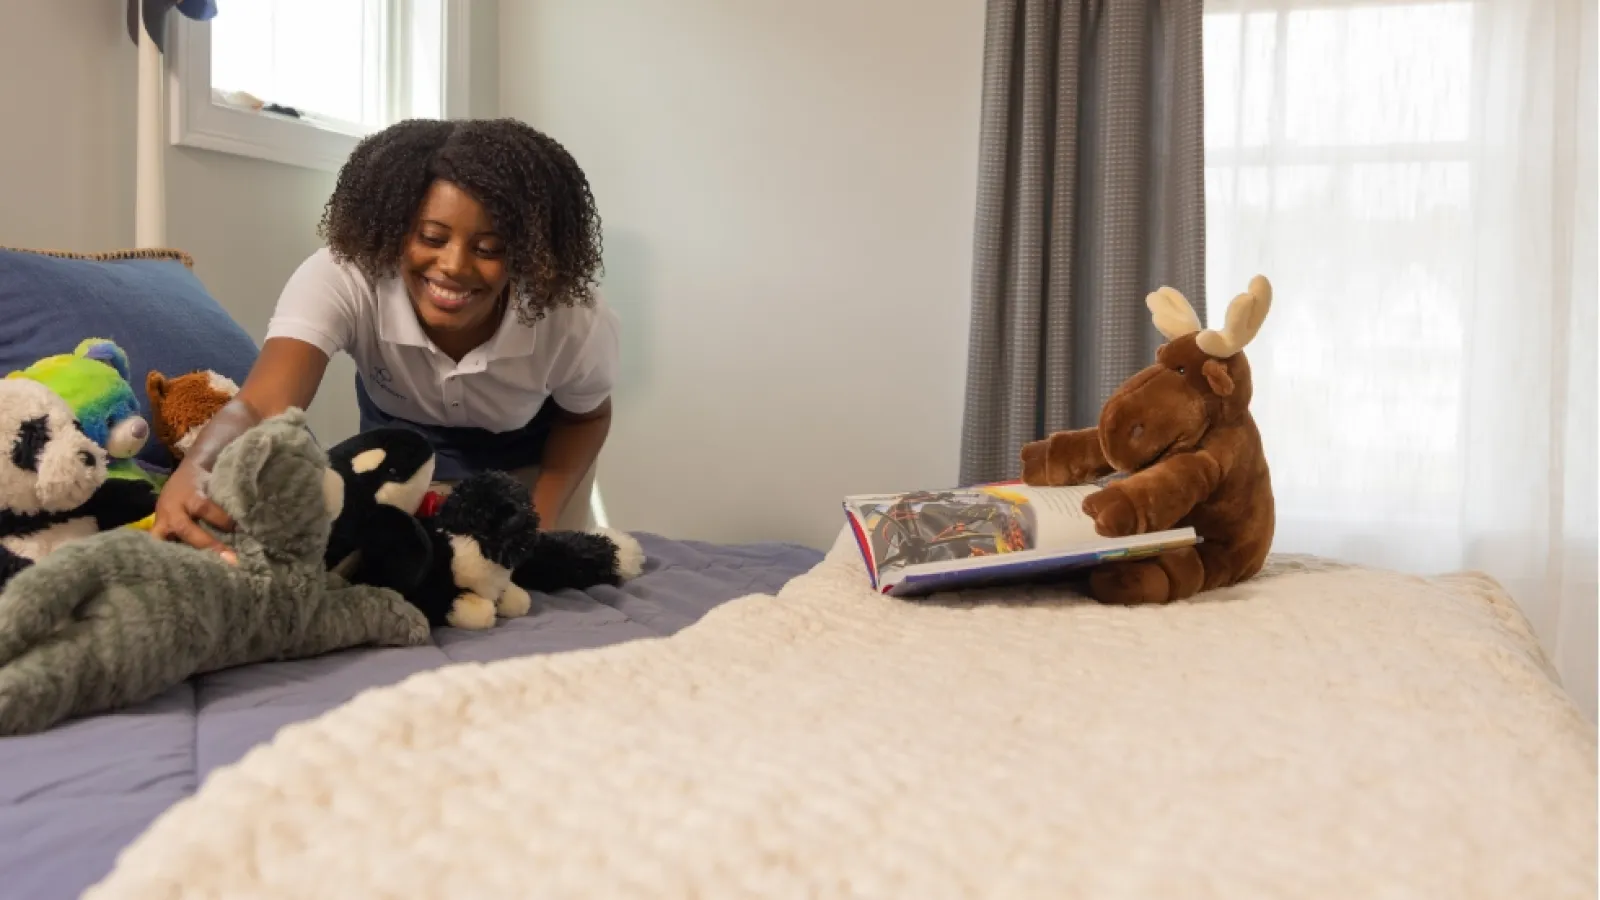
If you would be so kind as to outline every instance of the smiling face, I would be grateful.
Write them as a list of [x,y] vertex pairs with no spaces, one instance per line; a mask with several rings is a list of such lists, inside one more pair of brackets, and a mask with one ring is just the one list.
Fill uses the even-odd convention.
[[508,286],[509,272],[505,260],[506,246],[482,204],[456,185],[442,180],[433,182],[418,209],[415,224],[405,243],[401,272],[415,311],[428,336],[450,353],[453,347],[470,348],[486,340],[494,333],[503,309],[500,304]]

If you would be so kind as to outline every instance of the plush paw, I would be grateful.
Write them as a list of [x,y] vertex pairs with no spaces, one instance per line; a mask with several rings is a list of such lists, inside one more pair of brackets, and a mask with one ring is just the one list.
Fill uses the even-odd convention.
[[1047,467],[1049,440],[1045,439],[1026,443],[1021,448],[1021,458],[1022,466],[1021,479],[1024,484],[1032,486],[1049,486]]
[[408,604],[401,604],[405,634],[400,640],[400,646],[420,646],[428,643],[431,636],[431,627],[425,615],[415,607]]
[[1094,493],[1085,498],[1082,505],[1083,512],[1095,521],[1097,533],[1105,537],[1125,537],[1139,533],[1141,528],[1138,513],[1127,493],[1120,485],[1113,484]]
[[627,533],[611,529],[599,529],[596,533],[603,535],[612,541],[618,548],[615,571],[618,578],[623,581],[628,581],[638,577],[643,572],[646,560],[646,554],[637,540]]
[[473,593],[463,593],[456,598],[446,619],[447,623],[453,627],[470,630],[483,630],[492,628],[495,624],[496,616],[495,604],[485,598]]
[[527,615],[531,607],[531,598],[526,591],[514,584],[509,584],[500,595],[496,604],[496,609],[498,616],[506,618],[515,618]]
[[1055,486],[1084,484],[1092,481],[1104,466],[1097,429],[1089,428],[1080,430],[1055,432],[1042,439],[1026,443],[1021,447],[1022,482],[1033,486]]
[[1142,561],[1107,564],[1091,570],[1089,580],[1090,595],[1101,604],[1129,606],[1167,603],[1171,601],[1172,584],[1166,571],[1154,561]]

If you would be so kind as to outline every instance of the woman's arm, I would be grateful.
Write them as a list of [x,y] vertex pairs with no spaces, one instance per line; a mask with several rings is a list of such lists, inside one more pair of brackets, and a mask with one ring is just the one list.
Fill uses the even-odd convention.
[[312,344],[289,338],[267,339],[240,392],[205,425],[158,497],[153,535],[160,539],[175,539],[201,549],[220,549],[219,543],[197,523],[202,520],[223,531],[231,531],[234,522],[204,495],[200,488],[204,474],[210,471],[222,449],[254,425],[291,407],[307,408],[314,398],[330,357]]
[[591,412],[579,415],[561,410],[553,421],[533,491],[533,503],[543,531],[556,529],[564,511],[573,499],[573,493],[595,463],[608,435],[611,419],[611,402],[609,397]]
[[244,384],[235,398],[222,408],[202,430],[185,458],[185,464],[193,460],[201,470],[209,471],[222,448],[254,425],[291,407],[306,409],[314,399],[329,361],[328,355],[312,344],[289,338],[273,338],[266,341]]

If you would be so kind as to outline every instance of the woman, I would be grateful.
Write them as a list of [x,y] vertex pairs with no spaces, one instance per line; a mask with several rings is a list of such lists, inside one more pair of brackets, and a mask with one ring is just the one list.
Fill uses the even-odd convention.
[[618,321],[593,288],[601,260],[600,224],[586,176],[560,145],[526,125],[512,121],[404,121],[362,141],[342,169],[320,225],[326,246],[300,265],[281,294],[261,352],[238,396],[207,425],[160,494],[153,534],[204,549],[221,549],[199,521],[229,532],[234,523],[198,489],[221,449],[251,426],[290,407],[309,407],[334,352],[347,352],[357,364],[361,430],[399,424],[427,435],[438,457],[436,476],[444,484],[489,467],[514,472],[528,485],[543,526],[554,527],[571,504],[606,440],[611,416],[610,395],[618,363]]

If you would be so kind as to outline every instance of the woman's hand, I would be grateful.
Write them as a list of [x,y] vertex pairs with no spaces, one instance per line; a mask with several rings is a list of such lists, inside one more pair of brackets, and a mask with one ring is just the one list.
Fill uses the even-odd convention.
[[609,433],[612,406],[609,397],[593,411],[582,415],[560,410],[553,422],[532,494],[533,504],[540,520],[539,531],[559,530],[564,511],[575,500],[573,493],[595,463]]
[[150,533],[159,540],[175,540],[199,549],[219,552],[228,562],[236,562],[235,554],[198,524],[203,521],[224,532],[232,532],[234,524],[230,517],[200,491],[200,481],[204,474],[191,457],[182,462],[162,489],[156,504],[155,522]]
[[199,549],[219,551],[228,562],[237,562],[233,552],[200,526],[202,521],[227,534],[235,529],[230,517],[201,492],[201,482],[226,445],[270,415],[277,414],[292,406],[304,409],[310,406],[328,361],[328,355],[311,344],[285,337],[267,340],[238,395],[219,410],[203,428],[158,497],[152,534],[160,540],[177,541]]

